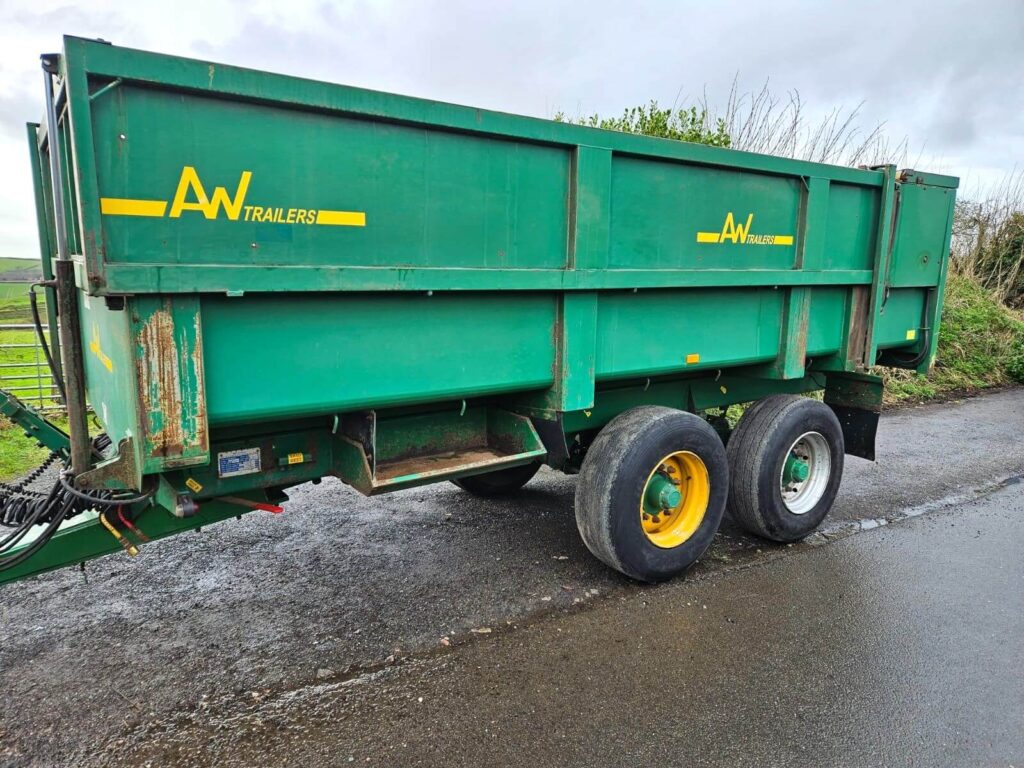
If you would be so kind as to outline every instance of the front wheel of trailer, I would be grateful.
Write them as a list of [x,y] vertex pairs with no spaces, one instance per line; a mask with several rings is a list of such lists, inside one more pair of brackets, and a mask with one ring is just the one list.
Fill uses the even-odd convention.
[[602,429],[587,452],[581,468],[575,502],[577,524],[585,544],[596,557],[622,573],[640,581],[655,582],[673,577],[690,567],[710,546],[723,516],[728,488],[728,467],[724,445],[712,427],[695,415],[668,408],[652,406],[635,408],[618,416]]

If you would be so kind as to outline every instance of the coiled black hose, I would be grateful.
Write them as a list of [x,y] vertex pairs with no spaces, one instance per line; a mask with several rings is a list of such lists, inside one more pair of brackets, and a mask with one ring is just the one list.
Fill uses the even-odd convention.
[[[88,510],[104,511],[113,508],[133,505],[147,501],[152,497],[155,487],[143,493],[127,495],[123,492],[104,490],[83,491],[74,488],[67,467],[62,470],[47,493],[31,490],[25,487],[38,478],[60,458],[58,454],[52,454],[42,465],[16,484],[0,484],[0,526],[13,530],[0,539],[0,572],[15,567],[33,555],[52,538],[62,523]],[[16,553],[13,552],[37,526],[45,526],[29,546]],[[94,442],[94,449],[100,450],[110,442],[105,436]]]
[[3,498],[17,494],[26,496],[45,497],[45,493],[28,489],[31,484],[48,471],[51,467],[61,456],[57,453],[51,453],[49,457],[38,467],[15,483],[6,483],[0,482],[0,525],[3,525]]

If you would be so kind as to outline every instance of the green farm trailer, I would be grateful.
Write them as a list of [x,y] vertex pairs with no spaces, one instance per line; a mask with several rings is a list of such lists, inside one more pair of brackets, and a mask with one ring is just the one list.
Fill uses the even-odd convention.
[[[887,166],[860,169],[817,164],[522,117],[156,54],[68,36],[62,53],[42,56],[46,120],[28,126],[54,370],[69,408],[67,434],[6,394],[0,410],[55,453],[59,471],[48,494],[17,485],[0,488],[0,581],[8,581],[124,549],[135,554],[145,542],[256,510],[278,511],[289,487],[332,475],[368,495],[449,479],[472,494],[514,493],[543,465],[579,475],[575,511],[582,538],[596,557],[630,577],[654,582],[682,572],[707,549],[726,510],[747,530],[773,541],[797,541],[821,523],[837,494],[846,453],[871,459],[883,392],[874,365],[926,371],[934,361],[957,179]],[[753,402],[732,430],[724,409]]]

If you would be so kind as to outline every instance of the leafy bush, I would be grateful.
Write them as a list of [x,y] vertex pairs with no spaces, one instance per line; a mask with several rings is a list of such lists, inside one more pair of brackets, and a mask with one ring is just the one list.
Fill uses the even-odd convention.
[[556,122],[568,122],[584,126],[689,142],[721,147],[731,147],[731,139],[723,120],[719,119],[713,123],[709,122],[706,109],[699,109],[695,106],[688,109],[661,109],[653,99],[648,105],[626,109],[620,118],[603,118],[595,114],[588,117],[569,119],[561,111],[554,116]]

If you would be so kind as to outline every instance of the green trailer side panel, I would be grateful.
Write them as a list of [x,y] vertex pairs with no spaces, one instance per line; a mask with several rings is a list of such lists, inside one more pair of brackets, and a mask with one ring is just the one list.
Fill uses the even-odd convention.
[[[941,187],[927,187],[914,184],[903,184],[900,189],[899,210],[894,242],[892,262],[889,272],[889,285],[894,287],[933,286],[938,284],[940,275],[947,257],[946,240],[953,210],[954,190]],[[944,222],[947,226],[940,226],[938,222]]]
[[904,346],[920,340],[922,336],[922,324],[927,292],[922,289],[895,289],[890,292],[876,323],[876,340],[879,348],[890,348]]
[[811,294],[807,333],[807,356],[814,357],[837,353],[841,347],[843,335],[843,323],[845,318],[848,289],[832,287],[817,287],[809,290]]
[[[560,300],[558,321],[555,332],[557,351],[555,386],[542,397],[542,406],[554,411],[569,411],[589,408],[593,405],[595,388],[595,359],[597,303],[597,292],[565,293]],[[582,146],[576,150],[572,169],[573,173],[570,200],[570,269],[604,270],[608,261],[611,194],[612,153],[607,149]]]
[[84,371],[89,402],[115,444],[127,437],[138,437],[137,383],[134,350],[128,311],[109,311],[103,299],[80,294],[79,309],[84,340]]
[[832,182],[829,191],[829,206],[823,253],[819,269],[871,269],[879,222],[880,193],[878,189]]
[[[883,174],[544,121],[132,50],[66,37],[64,59],[74,127],[76,177],[84,235],[73,249],[85,255],[84,289],[93,294],[247,291],[470,290],[592,290],[615,286],[690,286],[686,268],[708,273],[702,279],[718,285],[786,282],[768,273],[793,271],[799,239],[797,214],[808,178],[818,178],[877,193]],[[604,161],[580,160],[580,167],[611,163],[610,199],[573,198],[573,158],[587,154]],[[574,245],[599,252],[607,241],[611,259],[596,270],[633,265],[635,275],[571,269]],[[860,282],[863,268],[847,274],[820,272],[823,283]],[[584,171],[581,190],[599,190],[599,175]],[[698,241],[698,233],[723,235],[722,242]],[[762,275],[735,274],[746,266]]]
[[482,294],[348,295],[296,294],[289,296],[204,297],[202,315],[209,419],[213,425],[280,417],[294,417],[551,387],[554,377],[554,337],[557,297],[551,294],[517,293],[495,298]]
[[[713,168],[616,156],[613,162],[612,185],[610,268],[786,269],[793,268],[802,185],[798,178],[774,176],[729,168]],[[773,237],[772,245],[760,238]]]
[[[562,268],[566,263],[568,216],[566,201],[571,155],[567,149],[464,135],[388,123],[344,118],[233,101],[189,96],[184,109],[180,94],[124,85],[99,96],[92,104],[99,190],[109,209],[101,219],[108,263],[221,264],[234,261],[267,266],[425,266],[511,268]],[[149,207],[128,205],[114,201],[148,201]],[[114,210],[146,212],[142,214],[108,214]]]
[[771,289],[720,289],[697,291],[653,291],[637,293],[605,293],[599,298],[596,370],[598,380],[628,377],[652,376],[772,361],[778,355],[783,292]]

